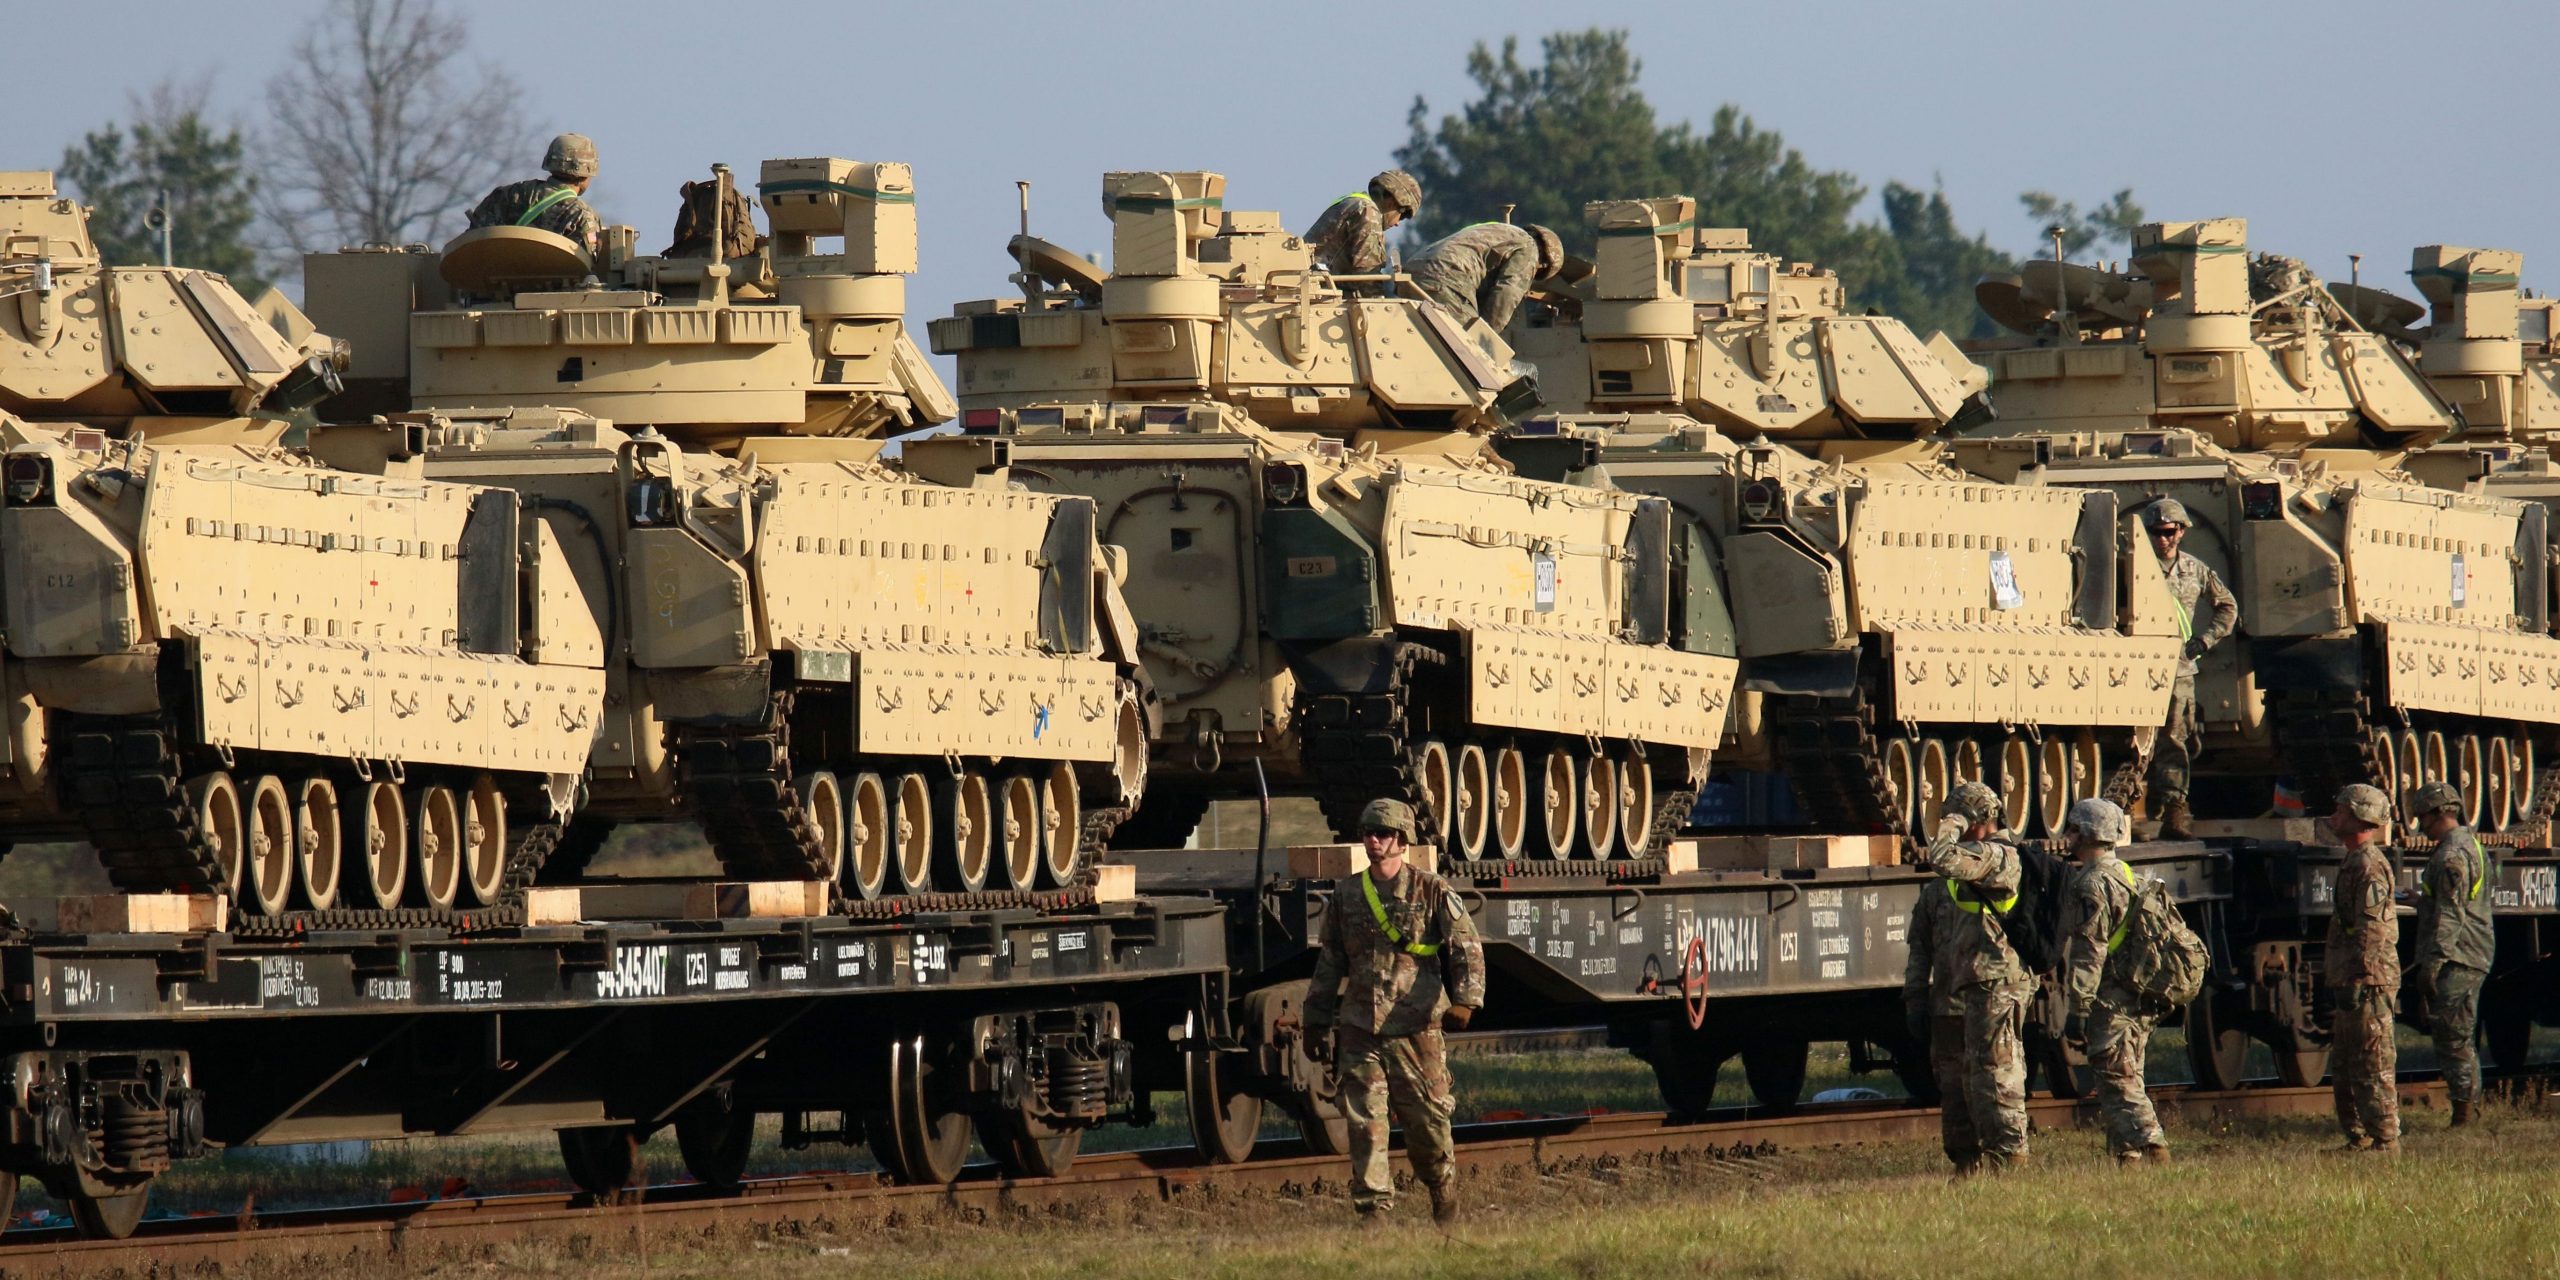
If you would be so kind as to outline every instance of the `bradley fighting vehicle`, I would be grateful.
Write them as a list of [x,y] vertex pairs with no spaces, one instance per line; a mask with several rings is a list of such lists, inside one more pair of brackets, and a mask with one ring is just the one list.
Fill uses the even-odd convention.
[[595,664],[537,650],[530,638],[560,621],[554,602],[519,598],[525,532],[516,495],[501,489],[336,472],[279,445],[295,414],[336,389],[339,352],[326,336],[286,341],[218,276],[175,267],[103,267],[81,206],[56,195],[49,173],[0,173],[0,611],[5,609],[7,734],[0,736],[0,828],[8,839],[85,839],[122,890],[234,893],[247,910],[488,906],[529,881],[576,797],[603,683]]
[[2394,792],[2431,778],[2455,780],[2497,828],[2531,795],[2535,760],[2547,758],[2560,717],[2560,641],[2552,637],[2547,515],[2537,504],[2427,487],[2409,470],[2462,425],[2449,401],[2376,322],[2389,313],[2368,291],[2346,290],[2352,309],[2295,260],[2248,255],[2242,219],[2145,225],[2136,233],[2129,274],[2045,262],[1978,290],[1987,313],[2019,335],[1979,354],[1993,368],[1997,419],[1972,426],[1950,452],[1967,470],[2021,483],[2108,490],[2130,511],[2161,497],[2179,499],[2197,522],[2184,549],[2212,566],[2238,598],[2240,642],[2218,646],[2201,661],[2196,690],[2206,749],[2198,758],[2198,809],[2248,814],[2263,808],[2269,779],[2291,777],[2313,809],[2325,808],[2338,786],[2364,781]]
[[315,448],[345,464],[504,487],[524,495],[532,591],[586,601],[586,610],[540,633],[537,644],[603,667],[606,688],[576,855],[588,853],[611,821],[695,817],[730,875],[837,881],[847,898],[1072,884],[1080,850],[1133,802],[1144,777],[1146,729],[1131,628],[1097,541],[1090,500],[1033,494],[1010,480],[1004,440],[922,439],[887,458],[884,436],[946,420],[950,398],[903,329],[905,275],[915,269],[915,192],[907,166],[819,158],[765,162],[758,192],[772,235],[758,243],[725,167],[705,187],[722,213],[704,245],[755,246],[734,256],[641,256],[629,227],[609,228],[601,263],[550,233],[512,226],[468,231],[439,253],[351,252],[308,259],[312,315],[356,340],[349,392],[399,412],[315,434]]
[[1952,782],[1985,781],[2000,789],[2014,823],[2054,830],[2075,798],[2124,788],[2132,763],[2164,718],[2179,648],[2165,586],[2150,556],[2129,556],[2127,513],[2111,494],[2001,485],[1955,471],[1936,459],[1938,430],[1973,413],[1981,374],[1941,337],[1925,344],[1896,319],[1844,314],[1837,276],[1750,250],[1744,230],[1694,228],[1694,201],[1679,197],[1594,203],[1585,210],[1598,236],[1591,273],[1533,296],[1509,334],[1555,411],[1512,428],[1503,447],[1526,464],[1559,474],[1605,472],[1608,483],[1670,505],[1688,628],[1741,657],[1741,695],[1724,763],[1786,772],[1812,821],[1925,832]]
[[1127,172],[1105,176],[1101,204],[1113,227],[1110,273],[1025,234],[1011,244],[1021,296],[965,304],[930,325],[935,350],[957,355],[965,433],[1012,446],[1016,476],[1045,491],[1091,496],[1104,540],[1126,547],[1142,651],[1164,709],[1147,805],[1121,835],[1124,844],[1180,843],[1212,796],[1272,791],[1313,795],[1346,836],[1364,802],[1385,794],[1415,801],[1430,841],[1467,858],[1651,855],[1678,825],[1726,718],[1734,663],[1678,609],[1670,505],[1635,495],[1523,477],[1486,447],[1487,434],[1528,391],[1498,335],[1428,304],[1402,276],[1327,276],[1271,213],[1224,210],[1220,174]]

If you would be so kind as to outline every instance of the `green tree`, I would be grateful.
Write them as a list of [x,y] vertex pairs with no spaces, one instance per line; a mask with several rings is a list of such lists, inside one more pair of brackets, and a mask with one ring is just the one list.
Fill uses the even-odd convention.
[[1957,336],[1988,336],[1996,328],[1974,303],[1973,288],[1983,276],[2015,270],[2016,262],[1990,244],[1984,234],[1967,238],[1958,226],[1942,188],[1925,192],[1889,181],[1882,197],[1894,268],[1881,274],[1869,298],[1871,305],[1900,318],[1920,334],[1941,330]]
[[110,123],[64,151],[59,173],[69,192],[92,207],[91,235],[107,265],[144,265],[160,263],[160,233],[150,222],[163,190],[168,193],[172,258],[175,264],[224,274],[243,295],[253,296],[267,285],[247,236],[253,220],[257,180],[245,171],[243,138],[237,128],[222,128],[206,119],[204,89],[166,83],[131,104],[134,119],[128,124]]
[[2142,207],[2132,201],[2132,191],[2129,187],[2118,191],[2106,201],[2083,213],[2074,202],[2063,201],[2048,192],[2037,190],[2022,193],[2019,200],[2029,216],[2040,227],[2042,240],[2034,257],[2048,256],[2053,238],[2059,233],[2064,259],[2074,258],[2091,248],[2104,245],[2129,246],[2134,231],[2148,219]]

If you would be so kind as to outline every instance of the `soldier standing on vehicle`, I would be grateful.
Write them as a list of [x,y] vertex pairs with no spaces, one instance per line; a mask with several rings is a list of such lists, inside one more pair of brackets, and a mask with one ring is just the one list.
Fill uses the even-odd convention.
[[1534,282],[1554,275],[1563,265],[1564,250],[1560,238],[1549,228],[1488,222],[1471,225],[1418,251],[1407,265],[1407,272],[1428,297],[1461,317],[1478,317],[1495,330],[1503,329]]
[[1450,1126],[1455,1103],[1442,1029],[1463,1030],[1485,997],[1482,947],[1464,904],[1439,876],[1408,863],[1405,854],[1417,826],[1410,805],[1382,798],[1366,806],[1358,826],[1371,866],[1359,874],[1336,882],[1304,1016],[1310,1055],[1333,1062],[1342,1083],[1342,1103],[1349,1121],[1353,1207],[1369,1223],[1392,1207],[1393,1185],[1389,1161],[1389,1111],[1401,1123],[1416,1178],[1430,1190],[1434,1219],[1445,1224],[1457,1216],[1459,1206]]
[[2074,804],[2064,828],[2075,863],[2063,898],[2063,976],[2068,1006],[2064,1037],[2085,1043],[2109,1150],[2120,1163],[2168,1163],[2171,1154],[2147,1092],[2145,1078],[2150,1037],[2159,1016],[2138,994],[2114,980],[2108,960],[2123,940],[2135,905],[2136,873],[2113,852],[2130,834],[2124,811],[2105,799],[2087,798]]
[[2383,850],[2393,816],[2388,798],[2373,786],[2358,784],[2341,788],[2330,825],[2344,848],[2326,941],[2324,979],[2334,1005],[2332,1074],[2336,1113],[2346,1138],[2345,1150],[2396,1153],[2400,1129],[2396,1098],[2394,1016],[2397,1012],[2400,975],[2392,867]]
[[[2197,659],[2232,633],[2238,621],[2236,600],[2211,567],[2179,548],[2192,521],[2180,501],[2162,498],[2147,510],[2147,527],[2176,606],[2183,646],[2166,724],[2157,737],[2147,782],[2163,839],[2186,839],[2192,836],[2188,797],[2193,754],[2201,745],[2196,696]],[[2209,619],[2198,620],[2199,608],[2209,611]]]
[[1959,784],[1947,798],[1937,833],[1922,860],[1946,880],[1922,891],[1944,893],[1955,907],[1950,936],[1938,944],[1949,947],[1964,1014],[1964,1087],[1961,1095],[1942,1099],[1942,1106],[1966,1106],[1985,1161],[1995,1170],[2025,1166],[2028,1158],[2023,1023],[2037,984],[2011,944],[2003,919],[2018,906],[2023,873],[2017,849],[1997,838],[2002,806],[1996,793],[1979,782]]
[[2460,821],[2465,800],[2454,786],[2438,780],[2418,788],[2409,802],[2413,817],[2436,846],[2422,872],[2414,903],[2416,910],[2415,970],[2428,998],[2431,1029],[2450,1102],[2452,1126],[2460,1127],[2473,1120],[2482,1087],[2475,1038],[2481,990],[2492,963],[2495,943],[2491,892],[2492,864],[2472,829]]
[[1942,1147],[1959,1177],[1978,1173],[1983,1152],[1967,1100],[1965,1008],[1955,940],[1960,913],[1954,897],[1931,886],[1916,899],[1906,930],[1907,951],[1904,990],[1906,1025],[1911,1037],[1911,1052],[1926,1052],[1940,1101]]
[[1304,235],[1317,267],[1334,274],[1367,274],[1381,271],[1386,263],[1385,233],[1417,214],[1422,193],[1417,180],[1403,170],[1390,170],[1374,176],[1365,191],[1346,194],[1330,205]]
[[594,143],[583,134],[567,133],[553,138],[542,161],[548,177],[506,184],[492,190],[468,215],[469,227],[522,226],[553,232],[574,241],[593,260],[601,251],[602,226],[596,214],[581,197],[600,167]]

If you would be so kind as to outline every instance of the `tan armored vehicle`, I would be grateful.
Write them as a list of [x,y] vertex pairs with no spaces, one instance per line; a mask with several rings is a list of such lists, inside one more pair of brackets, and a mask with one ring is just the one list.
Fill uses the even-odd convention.
[[2241,643],[2220,645],[2201,661],[2197,690],[2207,749],[2198,762],[2198,809],[2250,815],[2265,807],[2269,779],[2291,777],[2315,809],[2347,782],[2397,788],[2440,777],[2461,783],[2494,829],[2515,813],[2560,713],[2560,642],[2550,638],[2547,520],[2523,502],[2426,488],[2407,469],[2414,455],[2458,430],[2455,412],[2381,326],[2388,314],[2367,291],[2347,291],[2352,309],[2294,260],[2248,254],[2241,219],[2147,225],[2137,233],[2129,274],[2050,264],[1980,290],[1987,312],[2021,335],[1981,354],[1994,371],[1997,419],[1971,427],[1951,455],[1970,471],[2021,483],[2109,490],[2130,511],[2163,497],[2181,500],[2197,523],[2184,548],[2217,572],[2238,598]]
[[1939,463],[1933,435],[1966,412],[1981,375],[1942,338],[1926,344],[1890,317],[1845,315],[1837,276],[1750,250],[1744,230],[1695,228],[1692,199],[1596,202],[1585,209],[1598,238],[1590,275],[1532,298],[1509,334],[1555,411],[1512,428],[1503,447],[1527,467],[1591,475],[1670,504],[1690,626],[1720,636],[1742,660],[1739,710],[1720,764],[1785,772],[1813,820],[1895,831],[1925,830],[1950,785],[1968,779],[1997,785],[2019,827],[2056,828],[2070,804],[2128,768],[2164,717],[2178,649],[2157,567],[2126,555],[2126,516],[2111,495],[1992,484]]
[[528,553],[515,496],[503,490],[336,473],[278,445],[292,414],[336,390],[335,344],[317,334],[288,343],[217,276],[180,268],[102,268],[79,205],[57,197],[48,173],[0,174],[0,612],[5,610],[7,733],[0,817],[12,838],[69,836],[92,842],[117,886],[134,891],[234,892],[255,913],[301,908],[490,905],[530,880],[576,796],[602,686],[597,664],[528,653],[527,638],[557,623],[551,600],[518,595]]
[[1070,884],[1080,850],[1134,800],[1144,774],[1145,725],[1130,625],[1095,534],[1091,502],[1032,494],[1011,479],[1005,441],[917,440],[890,458],[880,436],[946,420],[950,398],[903,330],[904,277],[915,268],[914,185],[905,166],[820,159],[766,161],[759,197],[773,234],[748,255],[722,260],[636,256],[629,228],[609,229],[604,262],[589,263],[568,240],[520,227],[469,231],[438,254],[347,253],[308,261],[314,317],[354,333],[402,333],[396,358],[358,350],[355,385],[418,411],[318,434],[316,448],[352,467],[366,458],[520,492],[548,538],[545,563],[594,608],[540,640],[599,659],[608,680],[582,848],[607,821],[693,816],[731,875],[837,880],[848,897]]
[[1022,297],[964,304],[931,326],[936,350],[957,355],[966,433],[1012,444],[1016,476],[1047,491],[1091,496],[1104,539],[1127,549],[1141,646],[1164,710],[1147,806],[1120,834],[1123,844],[1180,843],[1213,796],[1272,791],[1314,796],[1346,836],[1365,801],[1388,794],[1416,802],[1431,840],[1467,858],[1651,855],[1676,827],[1726,718],[1734,661],[1679,625],[1668,505],[1629,494],[1525,478],[1484,447],[1505,400],[1526,390],[1500,337],[1426,303],[1404,277],[1328,277],[1271,213],[1225,211],[1219,174],[1107,174],[1102,199],[1113,226],[1110,274],[1027,235],[1013,242]]

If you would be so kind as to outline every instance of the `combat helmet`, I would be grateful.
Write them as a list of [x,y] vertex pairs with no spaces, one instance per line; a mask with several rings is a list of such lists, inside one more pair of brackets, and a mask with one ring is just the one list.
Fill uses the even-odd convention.
[[584,134],[564,133],[553,138],[546,150],[542,163],[546,173],[570,179],[594,178],[599,168],[598,152],[592,140]]
[[1562,270],[1565,260],[1565,250],[1560,236],[1552,230],[1540,224],[1529,224],[1526,228],[1538,246],[1539,263],[1535,278],[1542,279],[1550,277]]
[[1382,172],[1371,179],[1367,187],[1371,198],[1380,205],[1395,207],[1407,220],[1417,216],[1422,193],[1418,181],[1408,172],[1398,169]]
[[[2387,796],[2377,788],[2364,784],[2353,784],[2340,789],[2337,795],[2337,803],[2352,819],[2374,827],[2388,827],[2392,821],[2391,805]],[[2421,788],[2419,795],[2425,795],[2425,788]]]
[[1357,830],[1364,833],[1374,830],[1394,831],[1408,843],[1416,839],[1417,826],[1413,809],[1408,803],[1390,798],[1380,798],[1370,802],[1362,811],[1357,822]]
[[2170,525],[2182,527],[2192,527],[2193,521],[2183,504],[2177,500],[2164,498],[2152,504],[2145,513],[2146,526],[2154,530]]
[[2411,792],[2406,803],[2412,819],[2422,819],[2438,810],[2451,809],[2459,813],[2465,803],[2464,797],[2453,784],[2443,781],[2430,781]]
[[1950,791],[1943,805],[1942,816],[1959,816],[1971,823],[1987,822],[1998,823],[2002,818],[2002,804],[1998,795],[1991,787],[1979,782],[1968,781],[1959,784]]
[[2120,845],[2126,842],[2130,830],[2126,813],[2114,803],[2099,797],[2087,797],[2076,802],[2068,813],[2064,826],[2067,831],[2085,832],[2093,838],[2110,846]]

